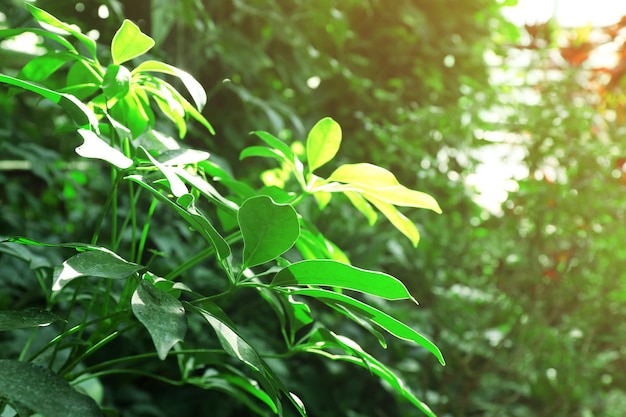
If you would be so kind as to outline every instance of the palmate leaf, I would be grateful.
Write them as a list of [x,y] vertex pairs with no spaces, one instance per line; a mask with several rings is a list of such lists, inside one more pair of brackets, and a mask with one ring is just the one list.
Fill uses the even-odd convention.
[[354,290],[390,300],[414,299],[402,282],[390,275],[380,272],[364,270],[344,263],[326,259],[318,260],[306,260],[294,263],[284,268],[276,274],[271,284],[272,287],[291,287],[326,286]]
[[95,401],[91,398],[76,391],[61,377],[54,373],[50,369],[30,363],[11,360],[0,360],[0,396],[21,408],[26,408],[36,412],[46,417],[101,417],[102,413]]
[[132,310],[135,316],[146,328],[150,334],[157,351],[158,356],[161,360],[165,359],[170,349],[177,343],[183,340],[187,330],[187,321],[185,315],[185,311],[180,301],[168,293],[161,291],[148,281],[144,279],[139,284],[131,299],[131,304]]
[[437,346],[425,337],[404,323],[381,311],[365,303],[343,294],[318,288],[291,288],[282,290],[290,294],[311,297],[330,305],[341,305],[359,314],[360,317],[369,321],[379,326],[392,335],[400,339],[414,342],[423,347],[433,354],[443,366],[446,362]]
[[238,220],[244,241],[243,268],[256,266],[277,258],[291,248],[298,238],[300,232],[300,228],[297,213],[290,205],[275,203],[269,196],[256,196],[246,200],[241,206],[238,213]]

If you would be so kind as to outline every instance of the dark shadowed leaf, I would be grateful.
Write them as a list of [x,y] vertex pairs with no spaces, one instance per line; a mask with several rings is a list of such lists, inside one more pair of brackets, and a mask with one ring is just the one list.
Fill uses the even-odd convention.
[[170,349],[178,342],[183,340],[187,330],[187,321],[185,315],[185,311],[180,301],[168,293],[159,290],[147,280],[142,280],[134,293],[131,301],[132,311],[137,318],[146,328],[150,334],[156,348],[158,355],[161,360],[165,359]]
[[46,417],[101,417],[102,413],[95,401],[91,398],[76,391],[62,378],[47,368],[30,363],[11,360],[0,360],[0,397],[4,397],[10,402],[30,409]]
[[40,327],[47,326],[54,322],[63,320],[61,318],[51,312],[46,310],[33,308],[19,311],[0,311],[0,331],[10,330],[22,328]]

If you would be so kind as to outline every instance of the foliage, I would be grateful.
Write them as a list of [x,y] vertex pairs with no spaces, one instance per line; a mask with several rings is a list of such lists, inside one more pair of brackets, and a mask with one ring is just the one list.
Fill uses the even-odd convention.
[[[365,328],[385,347],[384,332],[425,349],[444,364],[442,354],[434,344],[410,326],[384,311],[379,300],[415,302],[403,283],[390,275],[352,266],[344,253],[318,230],[307,214],[313,207],[307,202],[312,196],[322,211],[335,193],[342,193],[373,224],[379,211],[416,246],[420,231],[396,206],[426,208],[440,213],[439,204],[429,195],[403,186],[390,171],[369,163],[339,165],[326,179],[313,173],[334,159],[342,141],[341,127],[331,118],[320,119],[307,134],[304,159],[282,140],[264,131],[253,132],[265,145],[244,148],[240,158],[267,157],[280,162],[280,168],[258,191],[253,184],[237,180],[220,161],[206,152],[183,146],[161,128],[166,120],[174,124],[178,137],[185,138],[191,118],[213,134],[213,128],[201,112],[208,98],[200,85],[188,72],[154,59],[144,59],[155,43],[137,25],[126,19],[112,37],[110,51],[101,52],[96,42],[79,29],[28,3],[27,8],[44,29],[4,29],[0,36],[11,37],[32,32],[46,39],[46,52],[30,60],[17,74],[0,74],[0,81],[10,87],[7,97],[26,91],[59,105],[66,113],[53,113],[52,127],[60,131],[77,132],[83,142],[74,152],[92,162],[86,165],[71,155],[71,149],[57,147],[54,163],[70,169],[62,194],[70,212],[73,204],[93,204],[94,212],[81,207],[84,216],[71,219],[85,227],[61,228],[59,236],[87,244],[44,239],[44,234],[4,237],[0,243],[5,272],[12,268],[25,274],[23,286],[32,297],[8,292],[1,304],[0,321],[4,332],[29,329],[8,348],[9,358],[0,362],[0,392],[4,413],[58,415],[118,415],[101,391],[110,391],[108,378],[115,375],[149,378],[175,386],[190,386],[227,393],[236,400],[218,407],[239,414],[242,406],[259,415],[292,413],[283,408],[286,402],[301,415],[306,415],[304,404],[292,390],[287,359],[304,353],[357,365],[373,373],[426,415],[435,414],[404,385],[396,373],[334,325],[338,316]],[[91,177],[103,176],[108,165],[111,178],[91,190]],[[184,95],[162,76],[168,76],[186,88]],[[12,206],[31,210],[28,205],[15,200]],[[183,252],[175,248],[187,239]],[[255,320],[243,326],[244,317]],[[39,143],[32,148],[46,152]]]

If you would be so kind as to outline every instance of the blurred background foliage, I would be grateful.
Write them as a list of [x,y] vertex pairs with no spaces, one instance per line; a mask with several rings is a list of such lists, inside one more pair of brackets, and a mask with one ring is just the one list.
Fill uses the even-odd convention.
[[[517,27],[502,17],[502,10],[516,1],[476,0],[317,0],[178,0],[38,0],[36,5],[108,42],[124,17],[132,18],[157,41],[156,57],[195,75],[210,93],[205,114],[217,131],[215,138],[192,129],[186,141],[223,159],[237,175],[259,185],[258,170],[273,167],[268,161],[238,160],[239,150],[255,141],[247,133],[264,129],[296,144],[315,121],[324,116],[334,117],[344,128],[344,142],[339,159],[377,163],[396,173],[401,183],[433,194],[444,210],[442,217],[421,211],[410,215],[420,226],[422,240],[416,251],[385,222],[373,230],[345,203],[316,220],[324,234],[344,249],[356,266],[383,270],[403,279],[422,306],[409,305],[395,314],[430,336],[442,350],[448,363],[444,369],[419,349],[398,343],[380,354],[441,417],[490,416],[533,417],[617,417],[626,415],[626,345],[626,278],[622,269],[626,261],[626,154],[624,150],[626,89],[626,20],[604,28],[563,28],[553,21]],[[2,90],[0,104],[0,235],[25,235],[46,241],[81,241],[81,224],[95,221],[98,206],[107,198],[107,178],[99,182],[95,166],[64,163],[80,140],[62,128],[66,115],[50,104]],[[366,373],[295,358],[283,370],[295,391],[308,403],[311,416],[418,416],[419,412],[390,394]],[[244,411],[219,392],[195,393],[146,381],[120,379],[105,383],[107,400],[130,416],[202,415],[241,416]],[[0,309],[32,303],[31,281],[19,279],[21,265],[3,263],[2,278],[11,284],[0,289]],[[183,225],[172,223],[158,233],[151,250],[173,254],[198,250]],[[1,27],[33,25],[20,0],[0,0]],[[32,54],[5,41],[0,44],[0,71],[15,74]],[[617,53],[608,64],[593,57],[609,44]],[[206,283],[210,266],[190,278]],[[249,337],[264,339],[251,319]],[[0,339],[1,351],[9,352],[13,341]],[[339,399],[332,387],[343,386]],[[346,328],[346,334],[363,330]]]

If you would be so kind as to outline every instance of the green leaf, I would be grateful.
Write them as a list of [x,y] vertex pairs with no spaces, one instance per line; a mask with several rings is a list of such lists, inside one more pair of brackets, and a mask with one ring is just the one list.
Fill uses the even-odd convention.
[[134,273],[143,269],[145,267],[125,260],[113,252],[100,247],[98,250],[91,250],[77,254],[63,262],[62,266],[55,268],[53,276],[53,283],[52,290],[55,291],[61,290],[67,283],[77,278],[90,276],[111,279],[124,279]]
[[31,59],[19,72],[18,77],[24,79],[34,82],[40,82],[47,79],[64,65],[69,62],[71,62],[81,59],[80,55],[66,52],[53,51],[41,56]]
[[262,146],[251,146],[243,149],[243,150],[240,154],[239,159],[242,160],[249,157],[261,157],[274,159],[280,162],[284,162],[284,157],[281,152],[274,149]]
[[161,291],[154,287],[155,286],[145,279],[141,280],[132,297],[131,302],[132,311],[137,318],[146,328],[150,334],[160,359],[164,360],[172,347],[180,341],[183,341],[187,330],[187,321],[185,315],[185,311],[180,301],[168,293]]
[[129,20],[125,19],[120,27],[114,35],[111,45],[111,53],[114,65],[119,65],[136,57],[143,55],[153,47],[155,43],[153,39],[141,32],[140,28],[135,24]]
[[291,248],[298,238],[300,232],[300,228],[297,213],[290,205],[283,205],[277,204],[268,196],[256,196],[246,200],[241,206],[238,213],[238,220],[244,241],[243,268],[259,265],[276,258]]
[[132,72],[134,74],[144,72],[157,72],[172,75],[178,77],[183,83],[189,92],[198,110],[202,110],[206,104],[207,98],[205,90],[199,82],[190,74],[178,68],[158,61],[148,60],[138,65]]
[[45,367],[26,362],[21,362],[13,360],[0,360],[0,396],[6,399],[13,404],[30,409],[46,417],[102,417],[102,412],[93,399],[74,390],[64,379]]
[[78,129],[78,133],[82,136],[84,143],[75,149],[76,153],[81,156],[87,158],[91,158],[104,160],[121,169],[126,169],[132,166],[133,160],[127,157],[121,152],[108,144],[92,131],[85,129]]
[[342,133],[340,125],[331,118],[327,117],[317,122],[308,134],[306,146],[307,161],[311,172],[332,160],[338,151],[341,143]]
[[71,94],[60,93],[46,88],[37,84],[6,75],[0,73],[0,82],[16,86],[35,93],[53,102],[62,106],[80,126],[89,124],[93,129],[97,130],[98,125],[98,121],[92,110]]
[[93,59],[97,61],[96,46],[96,42],[81,32],[79,28],[74,25],[71,25],[61,21],[47,12],[26,2],[26,6],[37,21],[47,24],[62,30],[71,34],[85,46]]
[[18,311],[0,311],[0,331],[3,331],[16,329],[47,326],[57,321],[62,321],[61,318],[49,311],[41,309],[32,308]]
[[446,364],[440,351],[435,344],[410,327],[376,308],[343,294],[322,289],[310,288],[297,289],[291,288],[286,290],[286,292],[293,295],[298,295],[312,297],[330,305],[342,305],[356,312],[362,317],[374,323],[392,335],[400,339],[414,342],[423,347],[436,356],[442,365]]
[[102,88],[107,99],[121,98],[127,95],[130,90],[131,74],[126,68],[120,65],[108,65],[104,78]]
[[284,157],[285,161],[292,164],[297,158],[295,154],[291,148],[287,144],[281,140],[266,132],[260,131],[256,131],[251,133],[253,133],[271,147],[281,153]]
[[391,300],[414,299],[402,282],[390,275],[380,272],[361,269],[344,263],[326,259],[320,260],[306,260],[294,263],[284,268],[276,274],[271,284],[274,287],[315,286],[328,286],[358,291]]

